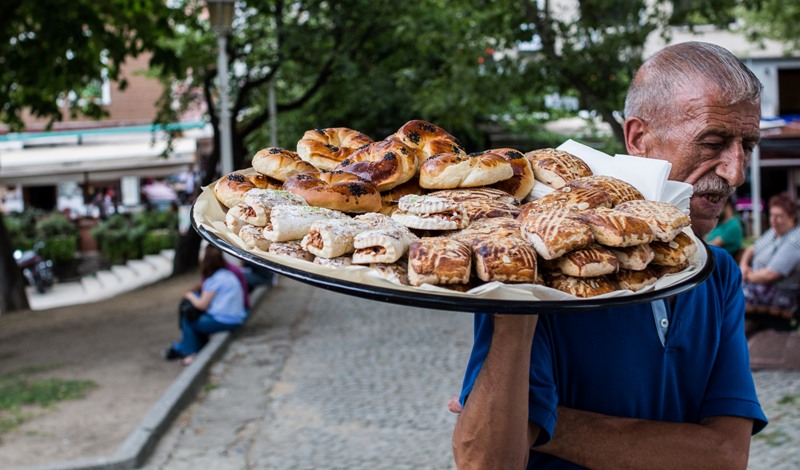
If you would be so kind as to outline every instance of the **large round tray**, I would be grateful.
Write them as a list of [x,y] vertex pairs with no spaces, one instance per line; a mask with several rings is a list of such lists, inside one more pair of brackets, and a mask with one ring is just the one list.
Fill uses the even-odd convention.
[[218,236],[197,223],[192,209],[191,222],[196,231],[210,243],[225,252],[248,263],[266,268],[275,272],[308,284],[333,291],[382,302],[449,311],[530,314],[573,312],[599,309],[648,302],[672,296],[690,290],[708,278],[714,268],[715,263],[713,255],[705,243],[700,243],[701,249],[706,251],[706,263],[692,275],[664,288],[614,297],[567,300],[511,300],[477,297],[455,292],[451,294],[426,291],[420,289],[394,288],[351,281],[301,269],[273,259],[265,259],[239,247]]

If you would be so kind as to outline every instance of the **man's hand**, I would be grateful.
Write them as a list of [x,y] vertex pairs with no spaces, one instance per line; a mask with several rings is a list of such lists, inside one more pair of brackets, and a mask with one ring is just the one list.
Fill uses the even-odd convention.
[[495,314],[492,341],[488,354],[466,403],[458,419],[453,437],[453,449],[458,469],[481,468],[524,469],[530,449],[528,441],[528,401],[531,345],[538,320],[536,315],[505,315]]

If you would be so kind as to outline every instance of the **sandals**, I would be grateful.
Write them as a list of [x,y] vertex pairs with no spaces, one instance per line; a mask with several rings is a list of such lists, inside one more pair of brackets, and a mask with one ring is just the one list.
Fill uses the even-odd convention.
[[193,362],[196,357],[196,354],[191,354],[182,358],[181,362],[183,366],[189,366]]

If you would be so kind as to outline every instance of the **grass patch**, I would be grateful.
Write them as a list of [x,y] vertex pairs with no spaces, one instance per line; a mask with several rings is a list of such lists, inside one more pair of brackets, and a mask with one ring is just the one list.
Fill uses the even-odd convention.
[[789,405],[797,403],[798,399],[800,399],[800,397],[796,396],[788,395],[780,398],[777,402],[780,405]]
[[20,425],[34,416],[32,411],[38,409],[47,409],[52,407],[58,402],[83,398],[91,390],[96,388],[97,384],[87,380],[68,380],[56,378],[35,378],[34,375],[55,369],[55,365],[29,367],[0,375],[0,436],[15,429]]
[[785,432],[781,430],[777,430],[772,432],[762,432],[752,437],[756,439],[763,441],[768,445],[772,447],[779,447],[791,442],[792,439],[790,435]]

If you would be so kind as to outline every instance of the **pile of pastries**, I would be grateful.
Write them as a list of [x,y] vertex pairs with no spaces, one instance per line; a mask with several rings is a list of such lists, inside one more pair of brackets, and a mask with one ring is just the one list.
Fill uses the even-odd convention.
[[230,173],[214,183],[213,194],[226,209],[225,227],[251,249],[296,258],[333,268],[354,265],[370,266],[375,273],[395,283],[416,286],[427,284],[463,291],[488,282],[540,284],[583,298],[620,290],[636,291],[656,282],[660,277],[686,269],[698,247],[686,231],[691,219],[678,208],[662,202],[647,201],[635,187],[617,178],[594,174],[580,158],[556,149],[540,149],[524,153],[506,147],[467,154],[458,140],[442,128],[425,121],[412,120],[379,142],[348,127],[307,130],[295,150],[272,147],[257,152],[252,159],[252,170]]

